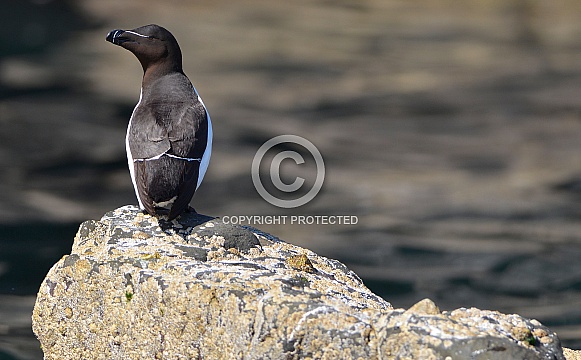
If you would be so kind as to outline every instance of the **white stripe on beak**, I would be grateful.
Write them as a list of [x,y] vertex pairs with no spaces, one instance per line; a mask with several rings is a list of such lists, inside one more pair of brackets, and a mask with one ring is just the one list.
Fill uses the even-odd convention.
[[137,36],[147,38],[151,38],[151,36],[149,36],[143,35],[133,31],[126,30],[125,32],[136,35]]

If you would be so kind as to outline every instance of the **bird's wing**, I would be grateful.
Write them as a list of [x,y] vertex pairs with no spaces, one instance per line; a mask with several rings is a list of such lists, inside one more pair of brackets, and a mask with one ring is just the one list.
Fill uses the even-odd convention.
[[[184,211],[188,206],[196,190],[199,174],[200,163],[207,146],[208,128],[207,112],[204,106],[201,102],[197,101],[193,106],[188,107],[180,118],[180,127],[175,126],[169,129],[169,139],[172,151],[174,155],[190,159],[189,161],[184,161],[184,165],[177,197],[170,211],[169,219],[173,219]],[[176,129],[182,129],[186,128],[191,130],[186,132],[182,131],[178,131]]]
[[[206,148],[207,136],[208,129],[207,126],[207,113],[203,104],[197,101],[194,104],[183,108],[178,119],[168,127],[168,136],[173,155],[193,159],[201,158]],[[188,131],[183,131],[183,129],[188,129]]]
[[146,159],[150,159],[158,157],[170,150],[171,146],[166,128],[157,120],[154,110],[147,106],[138,106],[132,115],[128,132],[128,146],[133,162],[135,182],[137,193],[142,205],[149,214],[156,214],[155,206],[151,197],[149,196],[147,186],[148,183],[146,167],[148,166]]
[[129,149],[134,160],[142,160],[156,157],[170,150],[171,146],[167,128],[157,118],[156,114],[149,106],[138,106],[135,110],[131,118],[128,137],[129,139]]
[[135,180],[135,185],[137,188],[137,193],[142,205],[145,209],[148,214],[156,214],[156,211],[153,199],[149,195],[148,190],[146,184],[148,183],[147,174],[146,168],[148,165],[146,161],[135,161],[133,164],[134,168]]

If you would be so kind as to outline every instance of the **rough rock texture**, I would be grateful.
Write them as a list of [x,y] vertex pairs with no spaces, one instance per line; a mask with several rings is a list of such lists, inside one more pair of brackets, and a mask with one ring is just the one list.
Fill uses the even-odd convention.
[[567,360],[581,360],[581,351],[577,350],[567,349],[569,348],[563,348],[563,351],[565,356]]
[[564,359],[557,336],[537,321],[491,311],[463,309],[442,313],[431,300],[424,300],[407,310],[394,310],[391,305],[368,290],[356,275],[339,262],[319,256],[308,250],[294,246],[255,229],[224,224],[221,220],[194,214],[187,214],[170,223],[139,213],[135,207],[127,206],[106,214],[100,221],[87,221],[81,225],[71,252],[54,265],[41,286],[33,314],[33,329],[41,343],[46,359],[341,359]]

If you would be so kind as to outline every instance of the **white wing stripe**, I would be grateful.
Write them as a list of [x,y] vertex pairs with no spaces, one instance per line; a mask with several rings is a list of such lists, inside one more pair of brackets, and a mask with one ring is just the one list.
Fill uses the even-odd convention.
[[150,158],[144,159],[134,159],[133,162],[139,162],[157,160],[163,156],[167,156],[173,158],[190,162],[195,161],[201,162],[203,160],[200,158],[188,158],[166,153],[163,153]]

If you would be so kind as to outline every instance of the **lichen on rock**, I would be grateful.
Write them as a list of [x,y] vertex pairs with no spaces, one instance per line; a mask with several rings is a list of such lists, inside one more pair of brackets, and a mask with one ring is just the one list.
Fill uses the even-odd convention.
[[252,228],[226,224],[219,219],[196,214],[185,214],[171,223],[140,213],[136,207],[127,206],[108,213],[99,221],[86,221],[80,226],[71,252],[52,267],[40,288],[33,314],[33,329],[41,343],[46,359],[301,359],[305,358],[322,359],[434,359],[459,358],[488,359],[564,359],[558,339],[554,333],[534,320],[475,309],[461,309],[443,313],[428,299],[406,311],[393,309],[390,304],[366,288],[358,276],[338,261],[323,257]]

